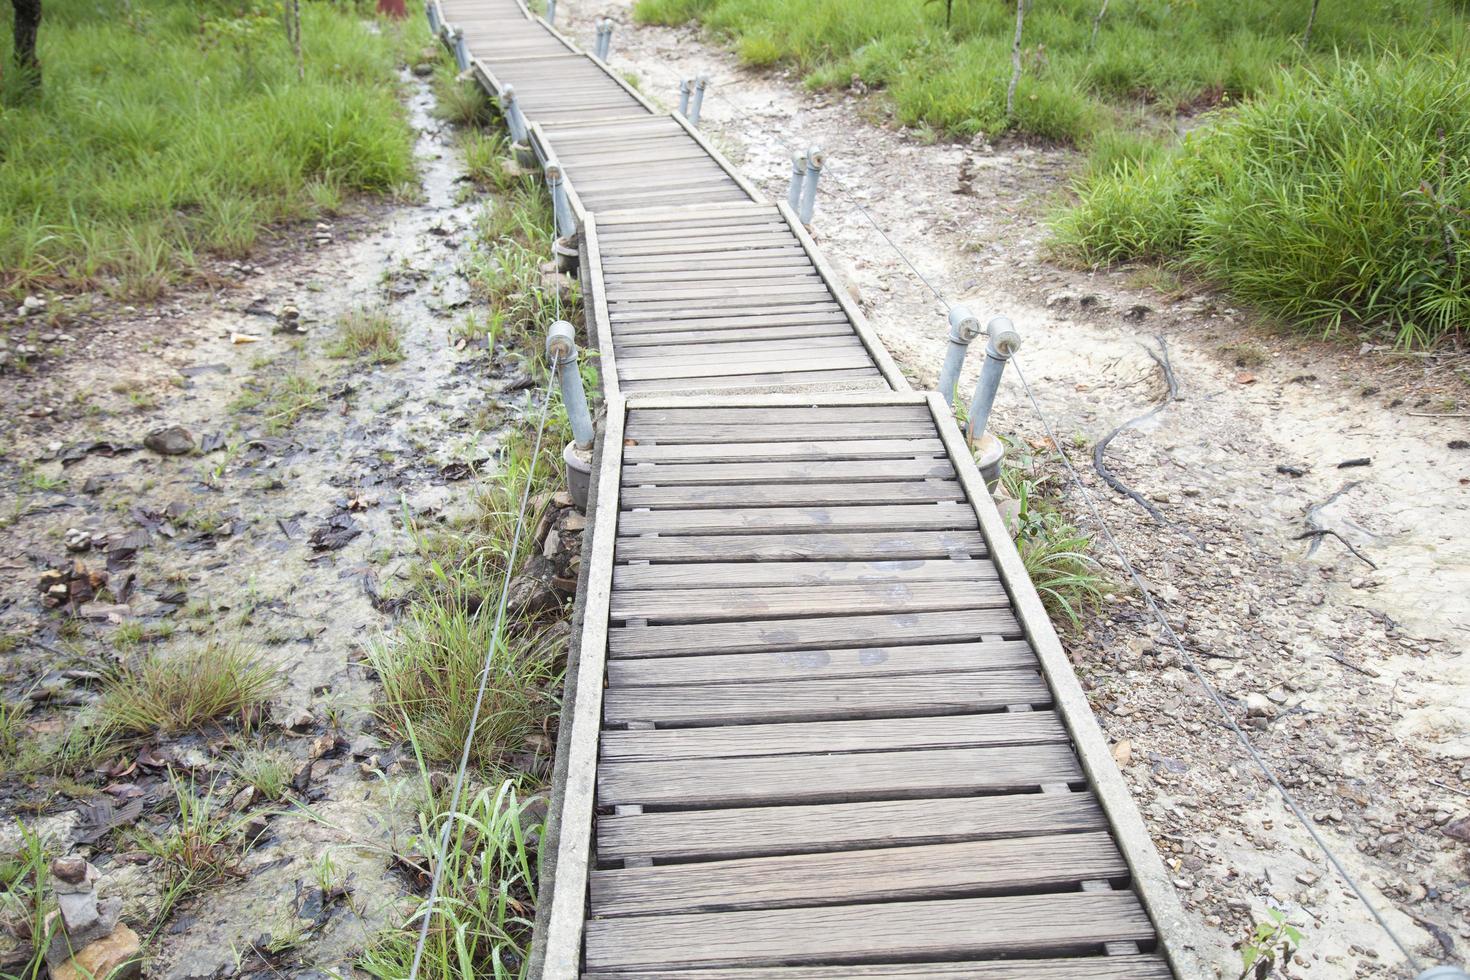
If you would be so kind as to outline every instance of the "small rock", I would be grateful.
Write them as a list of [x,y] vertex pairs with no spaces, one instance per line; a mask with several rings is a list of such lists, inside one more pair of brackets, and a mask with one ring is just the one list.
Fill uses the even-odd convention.
[[1444,825],[1442,829],[1444,834],[1452,838],[1470,844],[1470,817],[1465,817]]
[[287,715],[286,727],[290,729],[300,731],[308,729],[315,725],[315,718],[310,710],[303,708]]
[[144,445],[151,450],[162,455],[184,455],[193,451],[196,444],[191,433],[181,426],[176,425],[152,431],[144,438]]
[[1256,692],[1251,692],[1246,698],[1247,717],[1270,717],[1274,712],[1274,707],[1266,695]]
[[131,980],[141,973],[140,940],[137,934],[125,924],[119,923],[109,936],[90,943],[65,962],[51,966],[51,980],[87,980],[105,977],[109,980]]

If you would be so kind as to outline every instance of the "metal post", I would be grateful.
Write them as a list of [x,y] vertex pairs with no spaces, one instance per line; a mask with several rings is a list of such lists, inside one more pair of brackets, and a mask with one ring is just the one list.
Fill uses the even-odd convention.
[[692,79],[684,78],[679,81],[679,103],[678,114],[687,118],[692,85]]
[[571,209],[565,187],[562,169],[556,159],[552,158],[546,162],[544,170],[546,182],[553,202],[555,219],[558,235],[564,237],[574,234],[576,230],[576,221]]
[[457,26],[452,29],[453,33],[452,37],[454,56],[458,67],[462,72],[469,67],[469,58],[463,29]]
[[701,108],[709,78],[701,73],[695,80],[692,102],[688,116],[689,123],[694,126],[698,126]]
[[560,319],[551,325],[547,335],[546,352],[548,359],[555,367],[558,384],[573,432],[575,445],[582,450],[590,449],[594,440],[594,429],[578,365],[578,351],[575,339],[575,329],[571,323]]
[[793,212],[798,211],[807,167],[807,160],[805,154],[794,152],[791,154],[792,170],[788,194],[788,203]]
[[970,407],[967,431],[968,440],[973,445],[985,431],[1007,360],[1019,349],[1022,340],[1007,317],[999,316],[991,319],[987,324],[988,340],[986,356]]
[[949,324],[948,345],[940,374],[937,390],[953,410],[957,385],[969,344],[982,332],[978,320],[964,305],[956,305],[950,309],[948,320]]
[[598,58],[605,61],[609,55],[614,24],[609,18],[597,21],[597,30],[595,50]]
[[556,15],[556,0],[547,0],[546,5],[546,12],[545,19],[548,24],[554,24]]
[[814,207],[817,188],[824,160],[824,154],[820,147],[814,145],[808,149],[806,156],[807,163],[798,215],[803,224],[810,225],[814,216]]
[[1429,969],[1419,974],[1416,980],[1470,980],[1470,976],[1464,969],[1451,965],[1441,965]]
[[441,23],[438,14],[438,5],[436,0],[430,0],[426,5],[426,12],[430,28],[432,34],[437,37],[440,32]]
[[500,104],[512,138],[512,142],[516,144],[524,144],[528,136],[528,130],[516,99],[515,91],[513,85],[505,85],[500,97]]

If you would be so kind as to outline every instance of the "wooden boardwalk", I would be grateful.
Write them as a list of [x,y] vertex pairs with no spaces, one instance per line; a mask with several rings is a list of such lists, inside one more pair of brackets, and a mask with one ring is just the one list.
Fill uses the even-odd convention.
[[441,20],[464,28],[475,74],[493,95],[514,85],[538,156],[562,165],[580,227],[588,332],[602,359],[607,415],[599,443],[540,892],[531,976],[569,980],[839,980],[843,978],[1187,978],[1197,976],[1178,904],[1076,679],[946,404],[909,386],[785,203],[772,204],[680,118],[660,113],[612,72],[511,0],[437,0]]

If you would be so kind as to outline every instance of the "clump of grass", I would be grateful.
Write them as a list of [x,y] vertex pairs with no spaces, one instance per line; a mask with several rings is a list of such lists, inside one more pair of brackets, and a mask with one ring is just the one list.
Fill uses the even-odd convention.
[[281,750],[261,747],[252,747],[244,750],[229,764],[236,777],[259,792],[265,799],[273,801],[283,798],[290,788],[295,769],[295,762],[289,754]]
[[1006,508],[1010,529],[1025,568],[1045,606],[1053,618],[1063,618],[1075,629],[1080,625],[1082,612],[1100,606],[1105,582],[1098,564],[1091,555],[1092,539],[1066,519],[1046,495],[1051,478],[1039,472],[1036,458],[1023,455],[1013,463],[1017,446],[1011,443],[1001,473],[1001,486],[1014,503],[1014,507]]
[[[477,792],[455,812],[448,812],[447,803],[426,790],[428,808],[419,816],[419,832],[406,849],[411,856],[436,852],[446,821],[451,828],[443,866],[441,892],[432,911],[423,903],[403,927],[381,935],[357,965],[370,976],[391,980],[408,975],[422,918],[433,912],[420,976],[437,980],[451,980],[474,976],[507,978],[523,976],[535,918],[537,857],[533,841],[541,836],[541,826],[532,816],[532,800],[519,800],[512,780],[506,780]],[[431,869],[420,868],[425,877]]]
[[[76,2],[50,4],[39,36],[46,80],[38,96],[18,94],[11,72],[0,83],[7,123],[0,130],[0,287],[26,288],[64,280],[83,286],[107,286],[130,296],[153,297],[196,270],[204,253],[240,255],[253,247],[262,229],[273,223],[316,217],[353,192],[390,193],[415,180],[411,136],[396,90],[395,51],[407,35],[423,38],[422,18],[370,30],[351,6],[304,4],[305,78],[298,79],[295,61],[269,4],[251,0],[227,8],[165,0],[132,0],[121,17],[117,8]],[[11,62],[11,37],[0,35],[0,62]]]
[[163,834],[139,833],[136,837],[137,848],[159,861],[166,885],[163,907],[158,916],[161,922],[179,901],[237,873],[240,857],[251,842],[241,839],[240,831],[250,817],[242,814],[228,815],[216,803],[210,790],[200,794],[195,786],[170,775],[170,781],[179,809],[179,819]]
[[1321,5],[1309,48],[1301,44],[1310,4],[1266,0],[1238,0],[1232,3],[1112,3],[1092,36],[1099,0],[1057,0],[1029,6],[1023,39],[1023,71],[1011,116],[1005,110],[1015,16],[1014,1],[960,0],[952,5],[952,23],[945,27],[945,4],[924,0],[639,0],[634,13],[642,21],[679,24],[696,18],[713,33],[730,41],[742,59],[755,65],[791,64],[815,87],[846,88],[856,76],[870,88],[885,89],[899,122],[965,135],[1015,129],[1046,138],[1086,142],[1094,134],[1127,122],[1142,103],[1155,115],[1192,112],[1266,89],[1284,65],[1321,63],[1387,50],[1463,53],[1466,34],[1463,6],[1438,4],[1411,12],[1401,0],[1377,0]]
[[283,680],[278,670],[260,662],[252,650],[234,645],[203,644],[172,656],[151,652],[131,664],[125,664],[108,676],[99,706],[100,716],[120,731],[141,734],[188,731],[231,716],[247,724],[261,718],[267,701],[282,685]]
[[1082,185],[1080,203],[1056,221],[1058,239],[1079,258],[1092,264],[1137,259],[1158,261],[1220,284],[1242,299],[1307,330],[1330,335],[1346,324],[1364,324],[1391,332],[1404,347],[1421,346],[1470,329],[1470,80],[1463,60],[1424,53],[1409,59],[1389,56],[1370,65],[1345,64],[1324,74],[1290,74],[1271,90],[1169,152]]
[[336,339],[327,348],[328,356],[336,358],[360,357],[376,364],[396,363],[404,359],[398,324],[386,310],[379,308],[360,308],[344,314],[338,321]]
[[268,432],[274,435],[289,430],[308,412],[319,407],[326,397],[317,381],[305,373],[295,372],[282,377],[256,378],[246,382],[237,398],[230,405],[231,411],[259,416]]
[[57,852],[54,843],[20,821],[18,825],[20,845],[16,851],[0,854],[0,920],[23,945],[21,952],[26,955],[25,965],[11,976],[31,978],[43,976],[44,954],[51,940],[46,921],[56,904],[49,885],[51,878],[48,865]]

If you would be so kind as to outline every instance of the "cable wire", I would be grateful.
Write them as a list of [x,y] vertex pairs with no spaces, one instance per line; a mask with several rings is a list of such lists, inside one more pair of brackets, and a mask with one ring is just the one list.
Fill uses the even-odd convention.
[[[525,525],[525,518],[538,464],[554,385],[548,382],[543,396],[530,465],[521,497],[515,530],[507,557],[495,620],[479,679],[478,689],[456,775],[450,806],[444,814],[444,826],[436,850],[436,859],[428,897],[422,908],[422,919],[408,980],[417,980],[441,883],[452,826],[457,813],[473,744],[483,704],[494,654],[503,632],[508,604],[509,588]],[[552,365],[553,375],[560,365],[561,357],[555,356]]]

